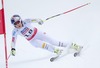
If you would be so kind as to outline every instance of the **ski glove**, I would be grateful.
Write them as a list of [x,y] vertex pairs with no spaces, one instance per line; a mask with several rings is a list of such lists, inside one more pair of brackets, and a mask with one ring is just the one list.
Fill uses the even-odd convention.
[[13,48],[11,50],[11,55],[14,56],[15,56],[16,52],[16,50],[17,49]]
[[44,23],[43,20],[39,19],[36,20],[40,26],[41,25]]

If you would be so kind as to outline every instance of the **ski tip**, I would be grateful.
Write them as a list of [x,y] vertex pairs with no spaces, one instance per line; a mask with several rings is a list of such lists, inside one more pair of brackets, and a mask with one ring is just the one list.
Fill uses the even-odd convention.
[[49,60],[52,62],[55,60],[52,58]]
[[74,53],[74,57],[76,57],[78,54],[79,53]]

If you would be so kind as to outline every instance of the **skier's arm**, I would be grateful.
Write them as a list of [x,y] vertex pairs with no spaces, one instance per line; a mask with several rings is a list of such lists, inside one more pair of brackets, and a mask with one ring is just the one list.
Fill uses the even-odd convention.
[[12,38],[11,49],[11,53],[14,57],[15,55],[16,50],[15,47],[17,37],[17,33],[18,32],[14,31],[12,33]]
[[17,37],[17,33],[18,32],[14,31],[12,33],[12,40],[11,47],[14,48],[15,48],[16,41]]
[[43,24],[43,20],[39,19],[32,19],[32,22],[36,21],[38,24],[42,25]]
[[37,24],[42,25],[43,24],[43,20],[39,19],[26,19],[25,21],[29,23],[39,23]]

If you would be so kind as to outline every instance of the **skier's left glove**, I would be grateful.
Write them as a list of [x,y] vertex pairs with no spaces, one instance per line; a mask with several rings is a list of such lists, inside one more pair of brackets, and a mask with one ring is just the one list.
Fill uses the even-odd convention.
[[43,20],[39,19],[36,20],[40,26],[41,25],[44,23]]
[[14,56],[15,56],[16,52],[16,50],[17,49],[13,48],[11,50],[11,55]]

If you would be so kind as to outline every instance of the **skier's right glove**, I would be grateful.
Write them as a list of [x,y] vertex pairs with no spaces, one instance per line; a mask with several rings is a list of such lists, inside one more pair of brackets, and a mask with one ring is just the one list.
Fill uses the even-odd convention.
[[13,48],[11,50],[11,55],[14,56],[15,56],[16,52],[16,50],[17,49]]

